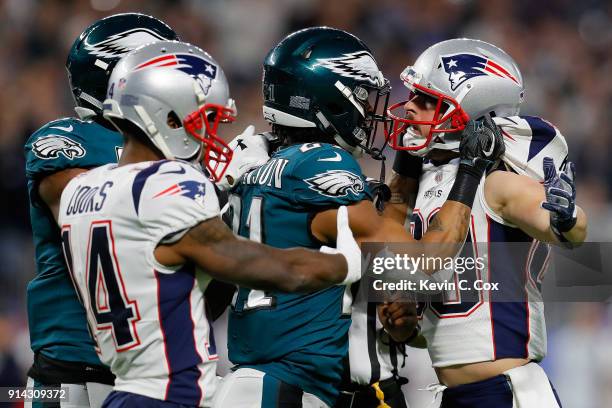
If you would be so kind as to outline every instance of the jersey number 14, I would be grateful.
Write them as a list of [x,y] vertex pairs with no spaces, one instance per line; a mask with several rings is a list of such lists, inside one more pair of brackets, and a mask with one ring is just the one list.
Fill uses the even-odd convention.
[[[94,325],[97,330],[111,330],[116,350],[119,352],[128,350],[140,344],[136,328],[136,322],[140,320],[140,316],[137,303],[128,298],[116,255],[111,221],[93,221],[90,226],[89,241],[87,252],[85,284],[87,288],[85,295],[89,298],[89,309],[95,320]],[[73,272],[72,252],[70,242],[70,226],[62,226],[62,245],[67,265],[74,284],[76,281]],[[75,288],[82,302],[83,294],[78,290],[79,286],[75,284]]]

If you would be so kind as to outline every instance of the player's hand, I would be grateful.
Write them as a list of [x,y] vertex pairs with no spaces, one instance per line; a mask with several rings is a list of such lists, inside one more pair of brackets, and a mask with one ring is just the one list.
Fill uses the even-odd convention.
[[224,192],[234,187],[245,173],[254,168],[263,165],[269,160],[268,145],[268,140],[263,134],[254,134],[254,126],[250,125],[241,134],[237,136],[229,143],[229,147],[233,150],[233,157],[220,181],[216,183],[217,187]]
[[344,256],[347,262],[347,274],[341,285],[347,285],[358,281],[361,277],[362,272],[361,265],[361,251],[354,237],[349,225],[348,211],[346,206],[340,206],[337,211],[337,229],[336,248],[332,248],[325,246],[320,247],[320,251],[326,253],[331,253],[340,254]]
[[561,233],[570,231],[575,225],[577,221],[577,208],[575,204],[576,199],[575,176],[575,168],[574,163],[568,161],[565,172],[557,173],[553,159],[546,156],[543,161],[544,185],[546,200],[542,202],[541,206],[550,212],[550,224],[551,228],[557,237],[562,240]]
[[374,199],[374,201],[376,208],[379,212],[383,211],[385,207],[385,203],[391,199],[391,191],[388,185],[381,181],[373,178],[367,177],[366,182]]
[[378,316],[386,332],[397,342],[403,343],[413,337],[418,321],[416,310],[416,303],[412,302],[386,302],[378,305]]
[[498,126],[494,122],[488,113],[481,121],[470,120],[462,132],[459,150],[460,152],[461,164],[465,164],[475,168],[482,173],[486,170],[486,168],[502,156],[505,151],[505,146],[502,133]]

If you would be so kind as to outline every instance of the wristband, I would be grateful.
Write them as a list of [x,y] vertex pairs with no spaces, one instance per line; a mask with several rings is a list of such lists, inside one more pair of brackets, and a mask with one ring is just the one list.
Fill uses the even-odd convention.
[[320,246],[319,252],[326,254],[334,255],[338,254],[343,256],[347,263],[347,272],[345,277],[343,281],[337,284],[340,285],[349,285],[361,279],[361,265],[354,262],[352,262],[350,258],[340,251],[338,249],[326,246]]
[[408,178],[419,179],[422,171],[422,167],[423,159],[420,157],[412,155],[405,151],[397,151],[394,161],[393,166],[393,171],[399,175]]
[[482,178],[483,173],[481,170],[469,165],[463,163],[459,165],[459,169],[455,181],[447,199],[448,200],[459,202],[471,208],[472,207],[476,192]]

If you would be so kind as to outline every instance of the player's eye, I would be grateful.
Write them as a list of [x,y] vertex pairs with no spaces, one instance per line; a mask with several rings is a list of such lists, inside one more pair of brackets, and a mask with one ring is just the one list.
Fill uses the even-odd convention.
[[409,100],[410,100],[422,109],[434,109],[437,104],[437,98],[434,97],[421,92],[416,91],[412,91],[409,96]]

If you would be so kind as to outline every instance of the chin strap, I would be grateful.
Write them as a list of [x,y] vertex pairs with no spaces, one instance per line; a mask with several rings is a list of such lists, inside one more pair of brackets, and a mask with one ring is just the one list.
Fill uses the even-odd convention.
[[78,106],[74,108],[74,109],[76,113],[81,120],[85,120],[90,119],[95,116],[96,116],[96,112],[91,109],[86,108]]
[[140,105],[134,105],[134,109],[141,119],[142,120],[146,130],[155,145],[162,153],[166,159],[174,159],[174,156],[163,139],[162,135],[159,132],[154,123],[144,108]]

